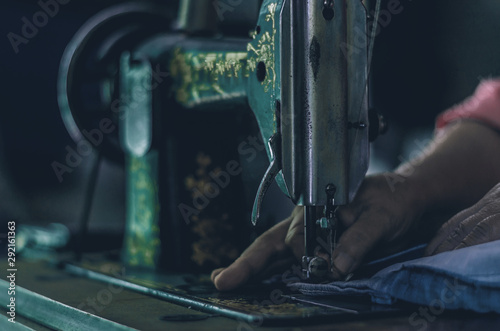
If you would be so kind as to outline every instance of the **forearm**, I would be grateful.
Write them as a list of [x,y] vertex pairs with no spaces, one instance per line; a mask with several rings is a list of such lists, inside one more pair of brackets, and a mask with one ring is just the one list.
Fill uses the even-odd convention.
[[431,144],[418,159],[409,162],[399,167],[395,172],[404,179],[403,185],[407,185],[416,196],[412,197],[423,211],[437,210],[457,210],[467,207],[476,202],[490,189],[500,181],[500,134],[485,125],[469,121],[465,121],[449,125]]

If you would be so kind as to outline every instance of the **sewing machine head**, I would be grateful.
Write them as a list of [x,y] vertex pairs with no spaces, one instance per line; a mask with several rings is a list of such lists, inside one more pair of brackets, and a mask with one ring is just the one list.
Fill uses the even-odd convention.
[[[305,0],[264,0],[260,9],[259,18],[251,40],[204,37],[214,29],[213,18],[221,15],[223,9],[208,5],[211,1],[182,1],[180,31],[152,34],[130,51],[122,52],[119,63],[118,94],[121,102],[118,108],[119,141],[128,159],[128,223],[141,223],[152,230],[160,222],[171,222],[176,217],[197,214],[193,208],[179,208],[175,217],[173,213],[158,222],[155,203],[162,194],[161,172],[165,159],[171,125],[168,109],[175,106],[191,110],[243,106],[248,103],[257,121],[271,163],[260,185],[252,212],[252,223],[257,222],[263,197],[272,180],[276,180],[281,189],[295,204],[305,206],[305,249],[303,265],[305,277],[312,278],[325,276],[327,263],[313,256],[318,243],[315,230],[318,226],[328,233],[327,244],[331,252],[335,245],[336,230],[335,207],[351,202],[368,169],[369,143],[382,129],[377,115],[372,115],[369,122],[367,83],[370,52],[366,9],[361,1]],[[149,209],[150,220],[136,214],[140,198],[145,198],[152,203],[139,207]],[[62,88],[60,98],[65,119],[72,111],[65,96],[68,91]],[[142,245],[145,250],[157,251],[155,240],[148,239],[134,245]],[[159,79],[168,81],[167,87],[157,88]],[[71,65],[71,59],[61,66],[63,74]],[[70,75],[63,76],[61,87],[67,86]],[[138,186],[148,189],[139,198]],[[68,121],[71,129],[75,132],[75,121]],[[125,242],[126,257],[132,253]],[[318,207],[323,207],[323,213],[317,213]],[[168,71],[168,79],[160,74]],[[203,19],[198,16],[205,12]]]
[[[280,173],[277,178],[283,191],[297,204],[307,206],[326,206],[333,197],[338,205],[346,204],[353,196],[366,173],[368,162],[367,60],[366,13],[361,1],[352,1],[352,5],[346,6],[344,1],[283,1],[281,8],[271,1],[265,1],[261,12],[267,10],[267,15],[261,15],[258,25],[260,31],[249,46],[249,58],[257,63],[256,75],[250,77],[249,92],[250,105],[259,123],[264,140],[270,141],[275,150],[269,149],[270,159],[276,158]],[[336,190],[332,197],[327,196],[326,187]],[[276,134],[276,142],[271,139]]]
[[[249,46],[249,60],[255,58],[256,74],[250,77],[249,94],[250,105],[259,123],[264,140],[269,141],[268,151],[271,164],[262,182],[254,205],[252,221],[257,221],[263,196],[271,180],[275,177],[281,188],[295,204],[305,206],[305,253],[302,261],[305,278],[320,278],[327,274],[327,262],[314,256],[318,245],[328,252],[334,250],[338,227],[335,217],[335,206],[349,204],[357,191],[367,171],[369,158],[369,142],[379,131],[378,115],[369,123],[367,84],[369,47],[366,9],[361,1],[284,1],[280,2],[264,1],[254,40]],[[316,227],[324,229],[327,234],[326,240],[317,238]],[[317,207],[323,207],[323,213],[317,213]]]

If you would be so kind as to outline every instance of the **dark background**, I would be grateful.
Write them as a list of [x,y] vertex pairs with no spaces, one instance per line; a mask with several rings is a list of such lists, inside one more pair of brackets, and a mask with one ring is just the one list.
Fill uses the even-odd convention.
[[[59,11],[27,44],[21,44],[16,55],[7,37],[9,31],[20,35],[24,17],[31,21],[34,14],[41,10],[37,1],[19,1],[3,1],[0,7],[0,144],[0,221],[15,219],[22,223],[43,225],[53,222],[63,223],[69,226],[72,233],[76,233],[83,208],[83,200],[94,156],[84,157],[81,165],[75,168],[74,172],[64,174],[61,184],[50,165],[55,161],[65,164],[66,147],[77,148],[64,127],[57,103],[57,79],[60,61],[65,48],[80,27],[91,17],[101,10],[124,2],[116,0],[92,1],[74,0],[60,6]],[[105,159],[100,168],[99,178],[90,219],[90,230],[94,233],[116,234],[119,239],[124,227],[124,205],[125,189],[123,165]],[[177,2],[171,0],[167,5],[176,13]],[[94,242],[95,246],[110,244],[102,242]],[[162,1],[148,1],[153,3]]]
[[[29,224],[64,223],[74,232],[83,207],[83,194],[88,177],[92,156],[87,157],[81,165],[60,184],[51,167],[53,161],[63,161],[66,146],[74,146],[63,125],[57,104],[56,84],[59,63],[64,49],[80,26],[97,11],[122,1],[73,0],[61,6],[58,14],[47,23],[27,45],[20,45],[19,53],[15,54],[6,36],[10,32],[20,34],[23,16],[31,21],[32,15],[40,9],[36,1],[7,0],[0,5],[0,221],[16,219]],[[488,0],[401,0],[402,13],[392,16],[389,24],[381,29],[375,49],[373,69],[373,102],[389,119],[393,133],[377,142],[377,149],[387,149],[388,164],[395,166],[401,149],[402,133],[421,128],[432,128],[436,114],[469,96],[481,78],[500,75],[500,2]],[[122,165],[106,161],[102,165],[91,218],[91,230],[96,232],[108,231],[120,237],[124,226],[124,177]],[[177,1],[156,1],[166,4],[176,11]],[[383,1],[382,9],[387,7],[387,1]]]

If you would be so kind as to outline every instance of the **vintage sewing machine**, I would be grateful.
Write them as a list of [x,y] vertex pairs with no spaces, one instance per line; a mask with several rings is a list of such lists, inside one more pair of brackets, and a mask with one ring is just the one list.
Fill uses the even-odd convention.
[[[313,257],[318,245],[330,252],[334,249],[338,229],[334,209],[351,201],[366,174],[369,157],[369,143],[386,127],[380,117],[368,111],[368,81],[370,42],[367,11],[361,1],[341,1],[325,0],[293,1],[264,0],[261,6],[257,23],[249,38],[231,38],[215,34],[217,21],[240,5],[248,12],[256,12],[258,2],[190,1],[181,1],[177,28],[168,32],[168,17],[147,5],[126,5],[117,10],[102,13],[84,26],[68,48],[62,62],[59,99],[65,124],[76,140],[86,139],[92,142],[92,126],[99,128],[96,120],[110,119],[116,124],[118,135],[104,139],[103,154],[109,156],[116,152],[107,145],[118,145],[125,153],[127,172],[127,232],[124,245],[124,260],[132,265],[161,266],[174,270],[183,269],[189,259],[183,251],[182,223],[200,222],[206,208],[242,170],[237,160],[210,171],[211,155],[197,154],[198,175],[185,177],[185,188],[190,191],[193,203],[188,205],[179,193],[178,176],[185,176],[172,161],[190,149],[194,150],[207,138],[196,138],[194,132],[203,129],[203,125],[219,125],[205,132],[206,137],[224,134],[211,142],[221,147],[237,149],[225,140],[242,126],[240,113],[250,108],[255,116],[270,162],[256,194],[251,219],[256,224],[266,190],[274,179],[293,203],[305,206],[305,244],[303,268],[306,278],[321,278],[328,272],[326,260]],[[80,90],[92,88],[101,95],[91,102],[98,103],[99,112],[91,112],[88,100],[81,100]],[[87,71],[98,69],[93,78]],[[215,216],[228,218],[227,213]]]
[[[75,141],[95,139],[105,120],[107,131],[99,149],[102,156],[119,158],[118,149],[124,151],[127,176],[127,222],[122,259],[128,265],[184,271],[208,261],[211,268],[231,261],[241,252],[230,242],[249,244],[239,236],[250,223],[249,210],[241,201],[246,181],[239,177],[253,165],[242,161],[242,156],[255,154],[262,145],[248,130],[252,110],[270,162],[258,189],[251,213],[251,222],[257,223],[265,193],[274,180],[294,204],[305,206],[305,244],[302,270],[304,277],[313,281],[322,279],[328,272],[327,261],[314,256],[318,246],[331,253],[340,230],[335,218],[335,208],[352,200],[367,171],[369,156],[369,142],[386,128],[380,116],[368,110],[368,76],[374,32],[370,32],[367,10],[361,0],[263,0],[259,9],[257,1],[219,1],[181,0],[177,24],[171,29],[171,17],[148,5],[126,5],[103,12],[86,24],[68,47],[61,65],[59,99],[64,120]],[[217,33],[217,21],[239,9],[239,28],[259,16],[250,37],[227,37]],[[81,90],[96,92],[96,99],[91,102],[81,97]],[[238,144],[244,136],[252,138],[252,144]],[[178,160],[192,160],[190,166]],[[193,239],[193,231],[203,240]],[[219,234],[229,231],[230,235],[223,237]]]

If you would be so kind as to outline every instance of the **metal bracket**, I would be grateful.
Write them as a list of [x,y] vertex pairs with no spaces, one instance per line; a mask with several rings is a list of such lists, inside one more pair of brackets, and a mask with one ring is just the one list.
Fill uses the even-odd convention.
[[252,223],[255,227],[259,218],[261,205],[265,194],[273,181],[282,168],[281,159],[281,136],[279,133],[275,133],[269,140],[268,144],[271,154],[272,160],[259,186],[256,197],[254,203],[252,213]]

